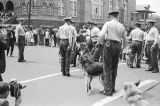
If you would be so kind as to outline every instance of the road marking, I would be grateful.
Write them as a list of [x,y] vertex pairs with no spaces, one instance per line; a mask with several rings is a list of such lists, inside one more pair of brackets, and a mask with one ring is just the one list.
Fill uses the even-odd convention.
[[[54,73],[56,74],[52,74],[39,77],[27,80],[23,81],[18,82],[21,83],[22,83],[22,84],[31,82],[44,79],[57,76],[62,75],[62,73]],[[73,72],[77,72],[81,70],[82,69],[76,69],[72,71],[71,70],[71,74]]]
[[[112,96],[113,97],[107,97],[103,99],[98,101],[92,105],[90,106],[102,106],[107,104],[119,98],[123,95],[123,90],[120,91]],[[156,82],[158,81],[154,80],[147,80],[142,82],[141,82],[139,86],[139,88],[140,88],[151,83]]]
[[[62,74],[60,73],[54,73],[56,74],[52,74],[39,77],[27,80],[18,82],[21,83],[22,83],[22,84],[31,82],[39,80],[48,78],[58,76]],[[71,70],[71,74],[73,72],[77,72],[83,69],[76,69],[72,71]],[[119,63],[119,65],[122,65],[127,63]]]

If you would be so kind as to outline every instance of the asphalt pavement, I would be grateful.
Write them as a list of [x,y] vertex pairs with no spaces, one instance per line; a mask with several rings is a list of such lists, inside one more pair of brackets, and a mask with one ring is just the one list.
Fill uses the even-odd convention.
[[[58,47],[50,48],[52,47],[30,46],[25,47],[25,58],[27,61],[23,63],[18,63],[17,60],[18,51],[16,46],[14,53],[14,57],[6,57],[6,61],[7,65],[5,74],[3,76],[4,80],[8,82],[14,78],[21,82],[24,85],[28,86],[22,90],[22,102],[21,106],[127,106],[127,104],[122,98],[117,96],[120,92],[123,87],[124,82],[129,81],[137,82],[137,80],[146,81],[151,81],[153,80],[160,81],[160,73],[154,73],[144,71],[148,66],[142,62],[142,68],[138,69],[129,69],[125,62],[119,62],[118,73],[116,81],[116,94],[111,97],[104,96],[98,92],[103,89],[102,85],[99,82],[98,78],[95,78],[92,83],[92,88],[91,92],[87,93],[86,92],[83,75],[83,71],[79,68],[71,68],[71,77],[65,77],[61,75],[60,71],[60,67],[58,51]],[[144,99],[148,101],[152,106],[160,106],[160,84],[158,86],[143,94]],[[157,83],[157,82],[146,83],[143,87],[139,88],[144,91],[150,87]],[[13,105],[14,101],[13,97],[9,97],[10,104]]]

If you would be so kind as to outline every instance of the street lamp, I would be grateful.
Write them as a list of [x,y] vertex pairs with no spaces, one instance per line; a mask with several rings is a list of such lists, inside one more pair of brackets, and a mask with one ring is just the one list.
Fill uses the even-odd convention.
[[30,28],[30,24],[31,12],[31,0],[29,0],[29,6],[28,19],[28,28]]

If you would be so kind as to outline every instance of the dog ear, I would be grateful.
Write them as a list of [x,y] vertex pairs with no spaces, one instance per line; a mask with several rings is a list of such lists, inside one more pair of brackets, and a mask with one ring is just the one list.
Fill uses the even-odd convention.
[[141,81],[142,80],[140,80],[136,82],[135,85],[138,87]]

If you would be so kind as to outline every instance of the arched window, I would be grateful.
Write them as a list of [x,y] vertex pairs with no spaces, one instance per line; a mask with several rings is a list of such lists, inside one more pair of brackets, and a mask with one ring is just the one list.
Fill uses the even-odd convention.
[[109,12],[113,11],[113,0],[109,0]]
[[126,23],[128,20],[128,4],[127,0],[124,0],[124,22]]
[[51,15],[52,14],[54,13],[54,8],[52,3],[50,3],[48,7],[48,11]]
[[5,7],[7,12],[8,11],[14,11],[14,5],[12,1],[7,1]]
[[4,7],[2,2],[0,2],[0,11],[4,11]]
[[26,12],[26,5],[27,4],[23,3],[21,5],[21,10],[22,14],[25,14]]
[[44,2],[42,5],[42,10],[43,14],[47,14],[47,3]]
[[103,17],[103,0],[91,0],[91,2],[92,6],[91,4],[92,12],[92,17],[95,18],[102,19]]
[[59,0],[58,5],[58,15],[60,16],[64,16],[65,15],[65,11],[64,0]]
[[71,16],[76,17],[77,15],[77,0],[70,0],[70,8],[71,6],[70,10]]

